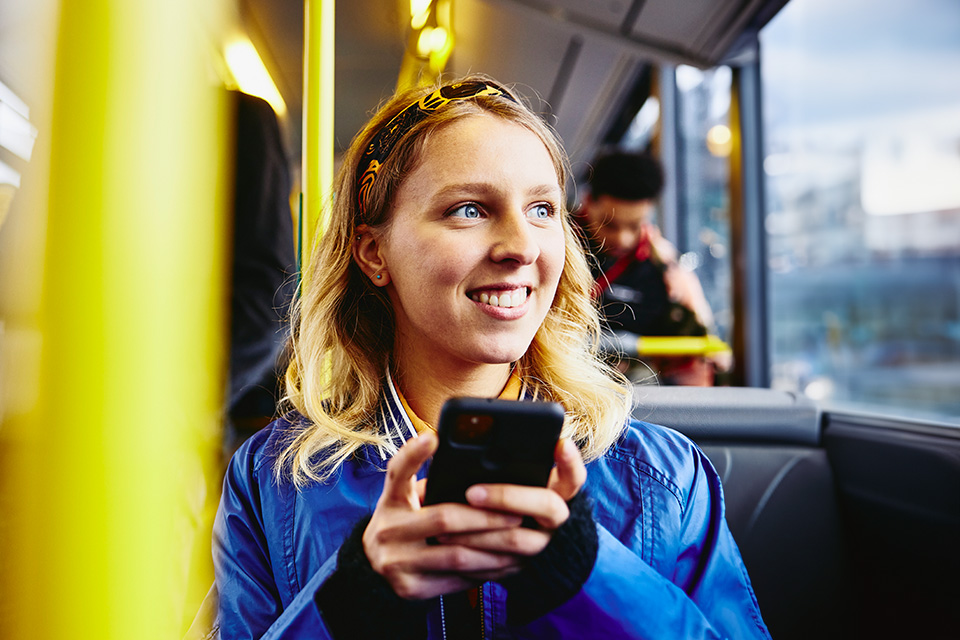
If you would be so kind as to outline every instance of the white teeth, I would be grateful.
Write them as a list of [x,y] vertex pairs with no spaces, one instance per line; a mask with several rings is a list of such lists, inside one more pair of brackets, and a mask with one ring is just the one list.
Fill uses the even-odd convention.
[[511,293],[493,294],[483,293],[471,295],[471,299],[476,302],[502,308],[511,308],[519,306],[523,304],[527,297],[526,289],[522,288]]

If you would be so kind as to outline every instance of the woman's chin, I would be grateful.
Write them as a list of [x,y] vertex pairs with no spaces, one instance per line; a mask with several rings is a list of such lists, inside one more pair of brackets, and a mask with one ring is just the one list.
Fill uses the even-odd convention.
[[505,344],[503,341],[492,344],[481,350],[476,360],[485,364],[507,364],[515,362],[519,360],[524,356],[533,339],[521,343]]

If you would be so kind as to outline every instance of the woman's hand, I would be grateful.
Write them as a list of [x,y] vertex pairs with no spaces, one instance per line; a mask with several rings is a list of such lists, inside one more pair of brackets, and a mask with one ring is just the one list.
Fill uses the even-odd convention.
[[[493,545],[488,549],[480,545],[444,544],[428,546],[426,539],[433,537],[441,539],[466,535],[511,537],[508,532],[521,529],[522,515],[528,515],[526,511],[511,514],[470,506],[450,503],[421,507],[426,481],[417,481],[416,474],[422,465],[436,450],[438,442],[435,433],[425,433],[408,441],[388,463],[385,484],[374,513],[363,535],[363,549],[373,569],[387,580],[397,595],[407,599],[424,599],[473,587],[484,581],[506,576],[519,570],[522,557],[509,551],[511,545]],[[534,508],[529,515],[540,516],[546,522],[554,522],[558,515],[554,503],[551,508]],[[518,498],[507,501],[512,505]]]
[[[555,453],[556,465],[552,471],[547,487],[543,488],[504,484],[491,484],[475,485],[466,492],[467,499],[471,506],[517,516],[529,516],[537,522],[539,529],[512,527],[495,530],[439,536],[439,541],[446,545],[457,545],[480,551],[485,551],[512,556],[522,563],[523,558],[536,555],[545,549],[555,532],[570,516],[567,502],[575,496],[586,481],[587,474],[580,452],[570,440],[564,439],[558,443]],[[495,579],[514,573],[515,569],[497,576],[484,579]]]

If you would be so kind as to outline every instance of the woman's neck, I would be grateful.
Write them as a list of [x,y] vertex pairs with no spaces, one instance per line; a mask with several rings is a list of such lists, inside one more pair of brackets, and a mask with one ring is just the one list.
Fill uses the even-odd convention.
[[511,364],[479,364],[469,367],[444,367],[434,361],[428,365],[409,361],[395,363],[395,376],[397,383],[409,406],[418,417],[429,425],[436,427],[441,409],[445,401],[453,397],[495,397],[499,395],[510,377]]

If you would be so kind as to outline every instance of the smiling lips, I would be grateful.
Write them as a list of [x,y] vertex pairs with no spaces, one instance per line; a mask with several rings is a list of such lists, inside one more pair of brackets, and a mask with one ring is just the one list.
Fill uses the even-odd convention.
[[471,299],[475,302],[501,308],[513,308],[521,306],[527,300],[528,290],[525,286],[520,288],[511,290],[492,290],[480,292],[475,291],[470,294]]

